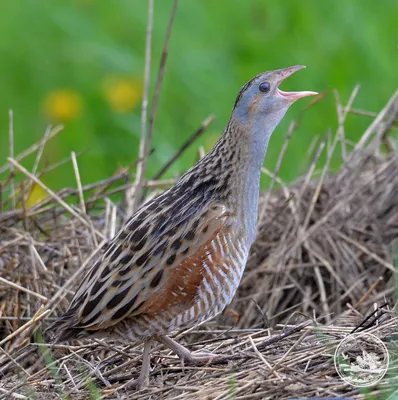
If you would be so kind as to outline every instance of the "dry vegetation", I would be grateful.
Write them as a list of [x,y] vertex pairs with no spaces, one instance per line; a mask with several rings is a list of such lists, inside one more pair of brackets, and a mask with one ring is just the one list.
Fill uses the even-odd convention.
[[[278,178],[278,171],[296,123],[291,125],[276,171],[262,171],[272,178],[271,189],[261,197],[259,229],[242,282],[231,306],[213,322],[175,334],[193,350],[210,351],[224,356],[223,363],[183,368],[176,357],[160,346],[153,353],[150,389],[140,392],[128,389],[123,384],[138,375],[141,361],[141,345],[105,341],[76,341],[67,346],[43,343],[40,332],[65,310],[77,284],[102,249],[137,203],[143,192],[149,199],[174,182],[161,180],[145,181],[144,175],[176,4],[174,1],[150,116],[147,111],[152,20],[149,12],[141,145],[135,185],[131,185],[130,167],[101,182],[81,186],[76,155],[63,162],[73,162],[76,178],[76,187],[53,192],[43,184],[42,178],[57,165],[39,168],[43,149],[62,129],[58,127],[47,130],[41,142],[14,157],[11,130],[10,159],[0,170],[0,399],[97,399],[102,398],[123,399],[272,399],[344,396],[359,399],[374,394],[381,399],[398,390],[395,297],[395,269],[392,250],[398,236],[398,157],[396,133],[398,125],[398,91],[378,114],[352,109],[357,87],[345,107],[337,100],[338,130],[334,135],[328,133],[314,145],[308,156],[312,160],[306,173],[297,182],[287,185]],[[389,374],[375,386],[363,391],[344,382],[335,371],[333,355],[340,341],[354,331],[373,333],[386,343],[391,357]],[[350,143],[345,136],[344,122],[349,112],[372,121],[358,143]],[[49,195],[29,209],[25,203],[33,185],[41,186]],[[344,160],[338,173],[330,172],[330,162],[334,156]],[[209,118],[176,155],[173,160],[212,122]],[[33,168],[26,169],[28,157],[35,157]],[[116,194],[123,195],[123,206],[114,202]],[[320,156],[327,159],[320,171],[317,166]]]
[[[77,189],[67,188],[54,193],[40,181],[49,168],[39,171],[37,167],[45,144],[61,130],[57,128],[47,131],[42,141],[8,162],[2,169],[2,200],[0,212],[0,377],[0,398],[27,398],[48,399],[68,397],[72,399],[105,398],[241,399],[325,396],[346,396],[365,398],[363,392],[343,382],[334,368],[333,355],[337,344],[353,330],[372,332],[386,342],[392,355],[397,353],[394,340],[395,329],[393,243],[398,236],[398,153],[394,147],[398,112],[398,91],[376,116],[358,143],[352,144],[345,139],[344,120],[349,112],[359,113],[350,107],[357,92],[355,90],[347,106],[337,105],[340,125],[335,135],[326,135],[314,148],[307,174],[294,184],[286,185],[273,173],[264,170],[279,187],[262,195],[259,230],[241,285],[231,306],[216,321],[177,335],[192,348],[216,352],[225,356],[224,362],[214,365],[182,368],[177,359],[159,346],[152,359],[151,387],[143,392],[128,391],[123,385],[129,379],[138,375],[141,346],[97,341],[75,342],[70,345],[45,346],[35,334],[66,309],[75,287],[104,244],[116,231],[124,219],[124,208],[116,206],[110,199],[115,192],[126,193],[129,174],[127,169],[104,181],[81,187],[76,160],[72,157],[76,173]],[[397,388],[396,365],[391,362],[391,374],[370,390],[376,393],[388,393]],[[47,189],[48,197],[27,210],[24,202],[33,183]],[[148,181],[147,198],[154,195],[172,182]],[[336,153],[345,159],[341,169],[333,175],[329,169],[329,162]],[[25,156],[36,153],[36,160],[32,173],[22,166]],[[328,155],[326,164],[320,172],[315,168],[322,153]]]

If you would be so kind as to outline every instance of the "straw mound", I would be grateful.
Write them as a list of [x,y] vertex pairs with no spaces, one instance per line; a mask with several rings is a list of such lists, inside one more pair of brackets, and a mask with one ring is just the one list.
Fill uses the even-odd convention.
[[[253,327],[263,323],[264,318],[272,318],[273,323],[283,321],[294,311],[309,314],[324,315],[329,324],[339,316],[348,302],[356,308],[360,305],[365,306],[362,310],[366,310],[374,302],[383,302],[393,294],[394,280],[391,248],[393,240],[398,237],[398,154],[394,153],[386,158],[373,154],[363,154],[349,158],[340,172],[324,180],[309,181],[304,178],[295,184],[263,198],[261,208],[266,210],[261,221],[259,237],[255,244],[240,287],[232,307],[242,316],[239,323],[240,327]],[[362,298],[371,287],[373,296]]]
[[[48,323],[65,310],[79,280],[120,224],[123,214],[108,198],[117,191],[123,192],[128,171],[123,171],[105,181],[77,189],[63,189],[26,211],[24,200],[33,182],[42,186],[37,168],[31,174],[18,162],[27,155],[37,151],[37,167],[45,142],[57,134],[59,129],[47,132],[42,142],[26,151],[0,170],[4,177],[1,185],[3,196],[0,211],[0,366],[0,398],[29,398],[35,394],[37,399],[61,398],[66,392],[74,399],[97,398],[123,398],[128,390],[128,398],[225,399],[277,398],[343,395],[361,397],[358,390],[351,387],[339,378],[333,364],[333,353],[340,340],[355,329],[374,333],[384,340],[390,339],[397,322],[394,312],[380,305],[393,298],[394,291],[394,269],[391,250],[393,241],[398,237],[398,155],[386,134],[396,127],[398,108],[398,91],[374,120],[359,142],[353,147],[344,137],[343,122],[350,108],[339,106],[340,126],[334,139],[327,136],[321,141],[306,175],[295,184],[287,186],[271,173],[280,188],[262,195],[258,238],[253,248],[241,285],[231,306],[215,321],[178,336],[194,350],[214,351],[226,357],[223,364],[182,368],[176,358],[160,347],[153,354],[152,388],[140,393],[124,388],[122,383],[138,374],[141,347],[107,342],[75,342],[73,347],[58,345],[50,348],[33,342],[32,332],[43,322]],[[339,146],[345,163],[337,174],[331,174],[328,167]],[[397,376],[383,380],[375,391],[386,391],[398,382]],[[315,165],[323,150],[327,155],[327,164],[321,172],[315,171]],[[364,317],[372,312],[374,302],[381,307],[370,319]],[[161,186],[166,182],[148,182],[149,187]],[[77,197],[79,205],[71,205]]]

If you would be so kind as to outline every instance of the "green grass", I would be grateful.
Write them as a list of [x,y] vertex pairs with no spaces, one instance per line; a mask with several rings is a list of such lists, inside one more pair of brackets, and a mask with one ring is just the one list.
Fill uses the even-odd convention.
[[[210,112],[218,117],[200,141],[208,150],[222,132],[227,121],[237,92],[248,79],[260,71],[298,64],[307,64],[307,70],[301,71],[282,86],[287,90],[304,89],[322,92],[337,88],[345,102],[356,83],[363,85],[354,107],[377,111],[383,106],[396,87],[396,65],[397,50],[396,17],[398,13],[398,2],[391,0],[353,0],[339,3],[314,0],[287,0],[283,2],[227,0],[180,1],[170,45],[169,56],[154,134],[154,152],[148,166],[148,177],[154,174]],[[58,122],[43,111],[45,100],[50,93],[65,88],[74,92],[81,100],[81,113],[65,122],[66,129],[59,138],[49,144],[43,156],[49,162],[56,162],[74,151],[86,150],[79,163],[83,184],[110,176],[118,166],[131,163],[137,157],[140,126],[140,103],[127,113],[121,113],[109,106],[103,87],[110,77],[127,77],[142,83],[147,10],[145,0],[91,1],[31,0],[20,1],[4,0],[0,16],[0,51],[2,58],[0,65],[0,160],[4,163],[8,153],[8,109],[14,110],[15,150],[19,152],[41,138],[48,123]],[[281,176],[288,181],[294,179],[306,163],[305,154],[314,136],[324,134],[327,129],[336,127],[335,101],[331,92],[325,100],[308,111],[292,139],[281,170]],[[155,2],[155,17],[153,39],[153,83],[156,75],[172,1]],[[308,100],[303,100],[291,109],[273,137],[265,165],[273,170],[290,120],[296,118]],[[72,166],[68,164],[47,176],[44,181],[53,188],[75,185]],[[348,116],[347,125],[348,139],[356,140],[370,121],[364,117]],[[182,173],[195,161],[194,145],[173,167],[168,176]]]
[[231,370],[229,377],[228,383],[229,393],[228,398],[229,400],[233,400],[236,398],[237,390],[237,383],[236,372],[235,370]]

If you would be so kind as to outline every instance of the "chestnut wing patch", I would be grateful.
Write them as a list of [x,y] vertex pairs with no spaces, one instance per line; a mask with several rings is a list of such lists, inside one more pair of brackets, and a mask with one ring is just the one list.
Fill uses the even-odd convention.
[[[208,274],[207,269],[213,270],[223,263],[222,254],[216,252],[216,247],[212,246],[212,242],[216,236],[221,234],[221,224],[213,237],[209,237],[207,242],[203,243],[194,253],[187,257],[182,257],[180,262],[173,270],[166,272],[168,278],[162,287],[158,291],[154,292],[142,306],[140,310],[140,314],[144,314],[150,317],[155,318],[163,313],[171,314],[175,313],[177,315],[187,310],[192,307],[198,296],[199,290],[203,283],[205,276],[210,283],[212,278]],[[207,271],[204,266],[206,263]]]

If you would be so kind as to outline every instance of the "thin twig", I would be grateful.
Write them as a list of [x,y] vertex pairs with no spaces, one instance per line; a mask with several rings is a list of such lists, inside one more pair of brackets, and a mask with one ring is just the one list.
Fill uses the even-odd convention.
[[24,292],[32,295],[46,302],[48,301],[47,297],[35,292],[20,285],[10,281],[2,277],[0,277],[0,282],[1,282],[6,285],[14,288],[15,289],[20,290]]
[[148,157],[148,150],[150,145],[152,141],[154,125],[156,116],[159,98],[163,80],[165,67],[168,55],[168,49],[175,16],[176,10],[177,10],[178,0],[174,0],[164,41],[161,59],[157,78],[155,86],[155,90],[152,101],[150,118],[149,119],[149,124],[147,140],[146,141],[145,158]]
[[357,155],[358,151],[362,150],[371,137],[386,117],[386,116],[390,114],[394,114],[394,118],[396,118],[396,114],[398,111],[398,89],[387,103],[385,107],[381,110],[377,116],[367,129],[358,142],[355,147],[355,152],[354,150],[353,155]]
[[71,157],[73,166],[79,194],[80,206],[83,214],[86,214],[86,209],[83,192],[80,176],[79,170],[78,166],[75,152],[71,152]]
[[347,160],[347,151],[345,145],[345,131],[344,126],[346,118],[359,91],[361,85],[356,85],[353,90],[348,101],[346,106],[344,108],[342,105],[339,94],[337,91],[334,92],[336,101],[336,107],[338,119],[338,124],[337,135],[339,138],[342,148],[342,153],[343,160]]
[[137,209],[141,199],[142,187],[144,180],[148,149],[150,148],[150,143],[148,143],[147,114],[150,77],[151,55],[152,34],[153,26],[154,0],[148,0],[148,15],[146,39],[145,61],[144,84],[141,118],[141,135],[139,153],[139,160],[137,166],[136,180],[134,186],[126,194],[127,207],[126,214],[130,215]]
[[41,141],[40,140],[39,146],[36,157],[34,165],[32,170],[32,174],[35,175],[36,175],[39,164],[44,150],[44,148],[48,140],[51,133],[51,125],[46,128],[45,133]]
[[250,336],[249,335],[249,340],[251,344],[254,351],[262,362],[263,362],[270,372],[271,374],[275,375],[276,378],[281,379],[281,377],[274,369],[265,358],[258,349],[254,342],[253,338]]
[[188,138],[178,150],[164,166],[156,173],[152,179],[153,181],[157,181],[171,166],[185,151],[194,141],[206,131],[209,126],[215,119],[214,115],[211,115],[205,119],[202,123],[200,127]]
[[[14,158],[14,138],[13,119],[13,111],[9,109],[9,157]],[[10,168],[11,174],[11,183],[10,181],[11,189],[12,209],[15,210],[16,206],[15,192],[14,171],[14,167]]]

